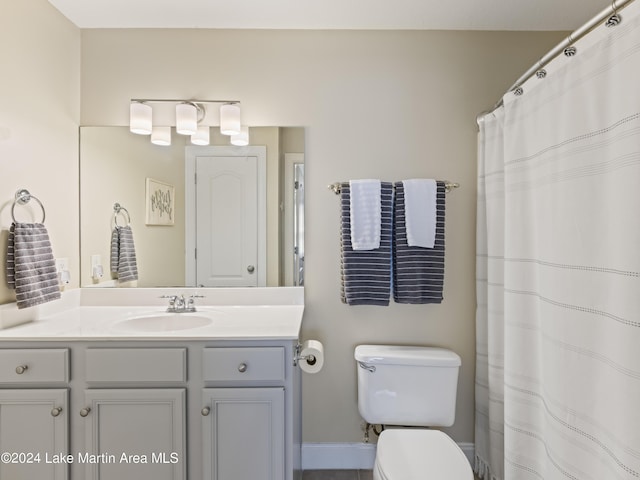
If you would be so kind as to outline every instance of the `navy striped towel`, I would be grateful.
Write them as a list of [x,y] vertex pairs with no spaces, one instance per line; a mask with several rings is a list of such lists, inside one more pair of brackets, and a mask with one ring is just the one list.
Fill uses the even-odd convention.
[[436,232],[434,248],[428,248],[409,246],[407,240],[404,187],[402,182],[396,182],[394,219],[393,260],[393,294],[396,303],[417,304],[442,303],[443,298],[445,240],[444,234],[445,226],[445,186],[444,182],[437,181],[436,213]]
[[391,182],[381,182],[381,224],[380,247],[372,250],[353,250],[351,240],[350,203],[350,189],[348,183],[342,183],[341,190],[341,295],[342,302],[351,305],[376,305],[385,306],[389,305],[391,286],[391,247],[392,225],[392,200],[393,194]]
[[44,225],[40,223],[13,223],[10,228],[8,239],[6,267],[7,281],[9,288],[15,289],[17,306],[20,309],[37,305],[61,298],[59,283],[54,258],[48,233]]
[[127,225],[122,227],[115,227],[112,232],[111,243],[110,268],[112,273],[116,275],[119,282],[138,280],[138,274],[136,257],[133,236],[131,227]]

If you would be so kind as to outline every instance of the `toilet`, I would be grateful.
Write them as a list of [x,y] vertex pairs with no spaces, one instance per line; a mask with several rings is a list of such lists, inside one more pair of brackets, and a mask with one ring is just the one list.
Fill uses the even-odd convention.
[[[386,426],[378,440],[373,476],[374,480],[473,480],[474,476],[466,456],[454,441],[443,432],[427,427],[446,427],[454,424],[458,373],[461,363],[460,357],[448,349],[429,347],[376,345],[358,345],[354,355],[357,365],[358,389],[358,409],[363,419],[370,424],[378,424]],[[388,428],[401,426],[422,428]]]

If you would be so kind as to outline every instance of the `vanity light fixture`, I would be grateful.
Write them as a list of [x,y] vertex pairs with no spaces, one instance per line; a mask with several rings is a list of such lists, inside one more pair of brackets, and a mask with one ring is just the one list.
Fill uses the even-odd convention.
[[249,132],[247,126],[241,126],[241,132],[236,135],[232,135],[230,139],[230,143],[235,146],[247,146],[249,143]]
[[204,146],[209,145],[210,141],[210,127],[205,125],[199,125],[197,129],[196,133],[191,136],[191,143],[195,145]]
[[[152,104],[165,104],[170,103],[175,104],[175,125],[177,133],[191,136],[191,142],[196,145],[209,145],[209,123],[203,121],[207,115],[206,105],[211,104],[220,104],[220,128],[221,134],[229,136],[241,134],[240,102],[236,100],[190,100],[168,99],[131,99],[130,108],[130,131],[137,134],[150,135],[155,132],[152,136],[152,143],[160,145],[171,145],[170,127],[153,127],[153,113]],[[169,128],[168,140],[166,130],[157,130],[160,128]]]
[[184,102],[176,105],[176,133],[184,135],[193,135],[197,132],[198,124],[198,107],[193,102]]
[[220,130],[221,134],[230,136],[235,135],[239,135],[241,131],[240,105],[236,103],[228,103],[220,106]]
[[133,133],[143,135],[150,135],[152,132],[152,107],[142,101],[131,101],[130,108],[130,131]]
[[171,127],[162,127],[153,127],[151,135],[151,143],[161,146],[171,146]]

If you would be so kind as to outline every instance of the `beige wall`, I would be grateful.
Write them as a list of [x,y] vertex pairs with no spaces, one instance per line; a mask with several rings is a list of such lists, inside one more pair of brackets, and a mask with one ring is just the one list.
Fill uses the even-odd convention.
[[[78,251],[79,247],[78,226],[78,129],[80,114],[80,31],[45,0],[22,0],[18,1],[2,1],[0,8],[0,256],[3,260],[0,276],[0,304],[15,300],[15,294],[6,288],[4,264],[7,232],[11,222],[11,209],[15,192],[20,188],[25,188],[42,201],[46,209],[46,222],[55,256],[69,258],[72,275],[71,287],[78,286]],[[23,221],[41,221],[41,212],[34,201],[25,207],[16,207],[16,219]]]
[[[340,442],[361,441],[360,421],[357,411],[353,347],[364,342],[439,345],[455,349],[463,358],[456,425],[449,430],[457,441],[473,441],[475,184],[476,114],[494,103],[512,81],[564,36],[560,33],[369,31],[86,30],[81,32],[59,16],[45,0],[3,1],[0,29],[3,74],[0,80],[0,162],[0,224],[5,231],[9,223],[8,208],[16,188],[25,186],[45,202],[56,255],[71,257],[76,280],[78,269],[78,178],[77,157],[78,91],[82,84],[81,125],[127,125],[129,98],[225,98],[242,100],[244,121],[250,125],[306,126],[306,306],[302,338],[319,338],[326,346],[326,362],[322,373],[304,377],[304,442]],[[328,183],[353,178],[378,178],[396,180],[412,177],[431,177],[459,181],[462,187],[447,197],[447,248],[444,304],[431,306],[347,307],[339,302],[338,199],[326,189]],[[0,303],[12,298],[1,286]],[[80,83],[77,77],[80,44],[82,48]]]
[[[306,305],[302,338],[317,338],[326,345],[326,365],[320,374],[304,377],[303,402],[303,436],[305,442],[358,442],[362,438],[357,407],[353,348],[364,342],[436,345],[452,348],[463,357],[456,424],[449,431],[457,441],[473,441],[475,258],[476,113],[491,106],[519,75],[561,39],[561,33],[525,33],[382,31],[325,31],[85,30],[82,34],[82,124],[126,125],[130,97],[241,99],[244,122],[250,125],[300,125],[306,127]],[[357,178],[399,180],[412,177],[432,177],[460,182],[461,188],[447,196],[447,241],[444,304],[427,306],[347,307],[339,301],[338,199],[325,187],[332,182]]]

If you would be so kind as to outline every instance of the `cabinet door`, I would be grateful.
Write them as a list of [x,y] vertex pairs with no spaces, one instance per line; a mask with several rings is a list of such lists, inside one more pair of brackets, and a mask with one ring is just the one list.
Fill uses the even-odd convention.
[[14,454],[10,462],[0,461],[0,479],[23,480],[31,479],[46,480],[64,480],[68,478],[68,466],[63,463],[51,463],[56,459],[68,455],[68,393],[66,389],[26,389],[24,390],[0,390],[0,452]]
[[185,419],[185,389],[97,389],[85,391],[85,406],[79,413],[86,423],[85,430],[86,480],[186,480]]
[[284,467],[284,388],[212,388],[203,390],[203,438],[204,480],[281,480],[285,478]]

